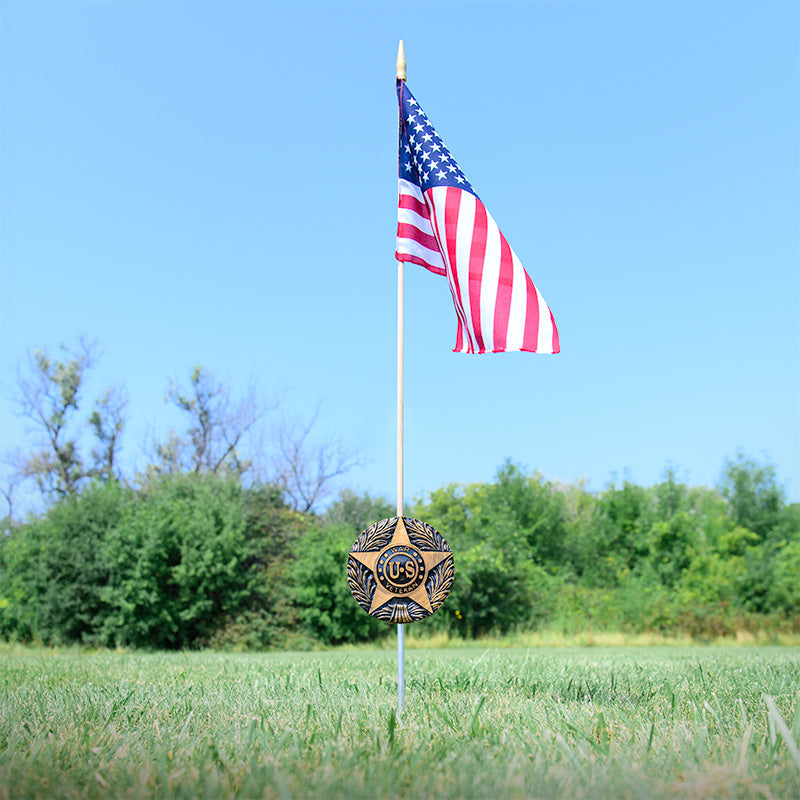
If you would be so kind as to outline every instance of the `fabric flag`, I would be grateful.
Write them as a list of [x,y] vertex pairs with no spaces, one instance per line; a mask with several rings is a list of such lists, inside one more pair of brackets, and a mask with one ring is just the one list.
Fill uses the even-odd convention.
[[508,243],[402,79],[397,81],[400,111],[398,224],[396,258],[401,261],[415,263],[448,279],[458,321],[455,352],[470,353],[521,351],[544,353],[560,353],[558,333],[551,311]]

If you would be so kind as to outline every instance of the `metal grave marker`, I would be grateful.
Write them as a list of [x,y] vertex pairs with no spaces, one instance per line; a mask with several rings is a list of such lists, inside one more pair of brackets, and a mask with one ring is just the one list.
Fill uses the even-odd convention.
[[369,614],[388,623],[406,624],[420,620],[434,613],[443,604],[450,592],[454,581],[454,563],[452,551],[442,536],[429,524],[407,517],[392,517],[372,524],[358,536],[348,556],[347,581],[354,599]]

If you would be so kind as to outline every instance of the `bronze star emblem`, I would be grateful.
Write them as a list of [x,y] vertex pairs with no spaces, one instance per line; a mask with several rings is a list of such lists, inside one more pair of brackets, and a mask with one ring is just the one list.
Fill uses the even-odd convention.
[[411,599],[431,614],[433,610],[425,586],[426,577],[432,569],[445,560],[452,557],[452,552],[427,551],[419,549],[412,544],[402,517],[399,517],[391,540],[388,545],[378,551],[358,552],[351,551],[349,555],[372,571],[376,583],[376,587],[368,613],[372,614],[377,609],[389,601],[399,597]]

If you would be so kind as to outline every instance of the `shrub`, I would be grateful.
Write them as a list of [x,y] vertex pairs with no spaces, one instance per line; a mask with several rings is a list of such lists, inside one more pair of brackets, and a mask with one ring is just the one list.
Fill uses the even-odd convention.
[[389,626],[367,614],[353,599],[346,580],[347,556],[356,536],[347,524],[315,528],[296,543],[296,558],[291,571],[293,594],[300,622],[306,632],[321,642],[332,645],[369,641],[388,634]]
[[133,493],[115,482],[104,483],[92,483],[78,494],[66,497],[56,503],[42,516],[13,529],[3,542],[0,594],[5,600],[0,616],[0,630],[5,637],[26,640],[36,639],[46,644],[69,643],[99,643],[102,639],[103,624],[108,610],[106,590],[112,572],[104,542],[107,532],[119,523],[133,503]]

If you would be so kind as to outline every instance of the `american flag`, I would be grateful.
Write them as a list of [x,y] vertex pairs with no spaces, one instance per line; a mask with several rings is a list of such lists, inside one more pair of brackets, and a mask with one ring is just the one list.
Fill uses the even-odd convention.
[[418,264],[448,280],[458,320],[455,352],[470,353],[517,351],[556,353],[560,351],[558,333],[551,311],[508,243],[402,79],[397,81],[400,111],[398,227],[396,251],[397,260]]

